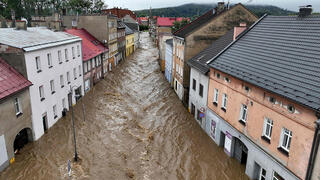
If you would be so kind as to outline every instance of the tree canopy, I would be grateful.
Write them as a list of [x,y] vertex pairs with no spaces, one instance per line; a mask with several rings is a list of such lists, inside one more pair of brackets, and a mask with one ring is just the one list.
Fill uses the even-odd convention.
[[183,19],[182,21],[175,21],[173,24],[172,28],[172,32],[174,32],[178,30],[189,23],[191,22],[187,19]]

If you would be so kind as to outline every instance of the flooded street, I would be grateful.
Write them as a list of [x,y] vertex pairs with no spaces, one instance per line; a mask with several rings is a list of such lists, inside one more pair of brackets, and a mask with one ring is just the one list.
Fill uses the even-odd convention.
[[[154,46],[147,33],[141,33],[141,48],[123,62],[101,81],[82,99],[85,105],[86,117],[83,121],[81,101],[75,107],[75,119],[78,154],[81,159],[80,163],[72,163],[72,179],[170,179],[248,179],[244,172],[245,167],[241,165],[234,158],[230,158],[224,153],[223,148],[217,146],[206,134],[183,106],[159,69],[157,58],[158,51]],[[73,137],[71,125],[71,112],[69,111],[66,117],[61,119],[42,137],[38,141],[27,144],[16,157],[16,161],[0,174],[0,179],[68,179],[67,170],[67,161],[73,159]]]

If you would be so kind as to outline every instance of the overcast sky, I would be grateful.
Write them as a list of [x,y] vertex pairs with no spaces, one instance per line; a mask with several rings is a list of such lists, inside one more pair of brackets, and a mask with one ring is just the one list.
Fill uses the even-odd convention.
[[[150,7],[155,8],[169,7],[176,6],[188,3],[216,3],[219,1],[215,0],[105,0],[105,1],[108,6],[108,8],[117,7],[127,8],[133,10],[149,9]],[[262,4],[273,5],[286,9],[294,11],[298,11],[298,7],[302,5],[307,5],[311,4],[313,7],[313,11],[316,12],[320,12],[320,0],[230,0],[230,3],[238,3],[240,2],[244,4],[250,3],[251,4]],[[225,0],[226,3],[229,0]]]

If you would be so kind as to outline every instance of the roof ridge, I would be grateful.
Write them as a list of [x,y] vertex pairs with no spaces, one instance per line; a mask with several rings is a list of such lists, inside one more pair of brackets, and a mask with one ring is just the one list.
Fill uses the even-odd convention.
[[210,63],[217,58],[228,49],[240,39],[246,34],[262,20],[269,15],[265,14],[262,17],[251,26],[243,32],[232,42],[225,48],[221,51],[214,57],[205,63],[209,64]]

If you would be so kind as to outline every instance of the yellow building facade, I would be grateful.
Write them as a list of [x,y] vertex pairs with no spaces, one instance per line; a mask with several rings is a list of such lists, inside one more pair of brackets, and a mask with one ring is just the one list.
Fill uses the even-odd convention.
[[126,34],[126,57],[127,57],[133,53],[134,51],[134,34]]

